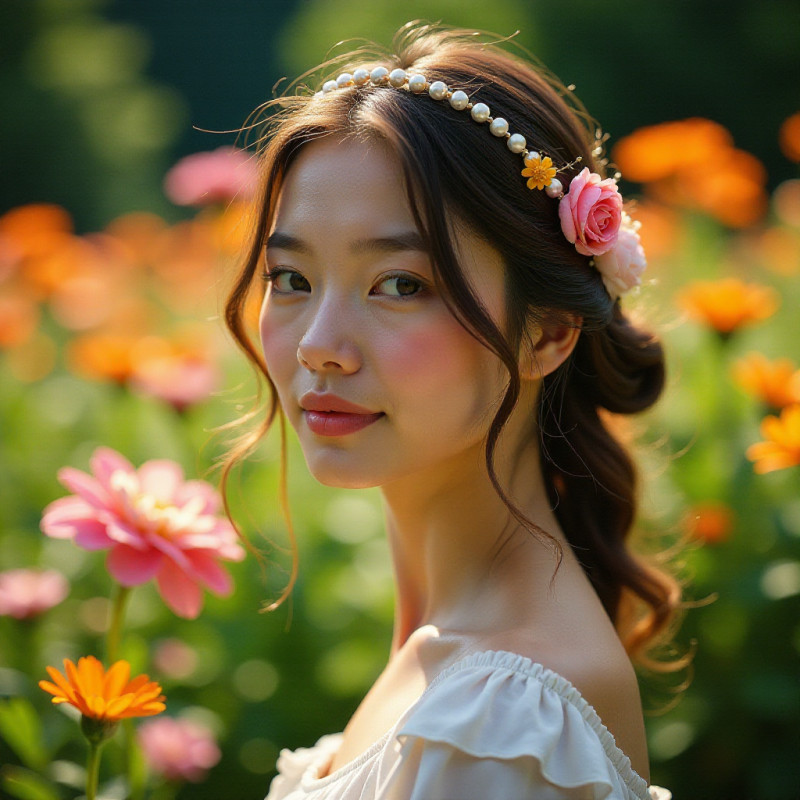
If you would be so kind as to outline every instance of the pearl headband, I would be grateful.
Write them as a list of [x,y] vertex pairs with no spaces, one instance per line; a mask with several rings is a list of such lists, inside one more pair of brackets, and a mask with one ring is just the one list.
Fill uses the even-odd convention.
[[319,97],[338,89],[371,85],[377,87],[386,86],[418,95],[425,94],[437,101],[447,100],[452,108],[458,111],[468,110],[473,120],[479,124],[488,123],[489,132],[497,138],[504,138],[510,151],[523,157],[524,167],[521,172],[528,189],[544,190],[549,197],[559,200],[559,215],[564,235],[580,254],[592,257],[591,263],[600,273],[609,294],[613,300],[639,284],[647,261],[638,235],[639,225],[624,211],[615,178],[604,178],[586,168],[573,178],[566,194],[556,175],[582,159],[556,169],[550,157],[528,149],[524,135],[509,132],[509,123],[501,117],[492,117],[488,106],[481,102],[473,103],[464,90],[453,90],[440,80],[429,82],[423,74],[411,74],[400,68],[390,71],[381,65],[371,70],[360,68],[340,74],[336,79],[328,80],[314,96]]

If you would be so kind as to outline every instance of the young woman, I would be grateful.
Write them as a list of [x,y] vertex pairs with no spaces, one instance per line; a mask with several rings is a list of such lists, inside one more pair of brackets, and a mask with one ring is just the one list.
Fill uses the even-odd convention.
[[[601,141],[587,133],[573,99],[528,63],[463,31],[418,27],[402,31],[395,56],[349,55],[319,92],[282,100],[288,106],[271,120],[263,151],[263,188],[253,245],[228,303],[227,318],[233,334],[266,378],[273,398],[265,427],[281,412],[296,430],[311,474],[331,487],[381,487],[396,584],[394,642],[387,665],[342,734],[324,737],[312,748],[282,755],[267,800],[450,800],[667,797],[669,793],[648,787],[648,761],[638,688],[632,664],[670,621],[680,596],[674,581],[632,554],[625,544],[636,512],[635,470],[630,457],[613,432],[613,417],[649,408],[662,390],[664,370],[660,343],[627,319],[620,296],[639,282],[645,261],[634,222],[626,215],[614,178],[605,178]],[[263,292],[259,347],[247,334],[246,307],[254,292]]]

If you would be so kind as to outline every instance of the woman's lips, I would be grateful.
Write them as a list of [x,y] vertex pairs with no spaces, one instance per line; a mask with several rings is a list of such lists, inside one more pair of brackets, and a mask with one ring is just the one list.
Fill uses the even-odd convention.
[[341,436],[357,432],[369,426],[383,416],[383,412],[375,413],[352,413],[337,411],[304,410],[304,416],[308,427],[312,433],[323,436]]
[[373,412],[368,408],[354,403],[331,393],[306,392],[300,399],[300,404],[308,427],[312,433],[323,436],[341,436],[354,433],[365,428],[384,416],[384,412]]

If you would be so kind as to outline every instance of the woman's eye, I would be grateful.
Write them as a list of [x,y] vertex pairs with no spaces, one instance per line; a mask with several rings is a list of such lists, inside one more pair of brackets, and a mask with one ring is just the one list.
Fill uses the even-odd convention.
[[421,292],[424,288],[423,283],[419,280],[408,275],[402,274],[388,276],[377,284],[377,293],[395,297],[407,297],[415,295]]
[[299,273],[293,270],[281,269],[275,269],[269,271],[266,275],[267,280],[271,283],[273,292],[283,294],[287,294],[297,292],[310,292],[310,286],[307,280]]

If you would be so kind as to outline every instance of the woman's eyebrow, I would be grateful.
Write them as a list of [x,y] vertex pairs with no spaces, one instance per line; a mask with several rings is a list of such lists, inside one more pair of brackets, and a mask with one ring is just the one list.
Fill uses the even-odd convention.
[[[353,254],[374,253],[386,253],[412,251],[428,252],[428,248],[420,235],[417,231],[407,231],[387,236],[357,239],[351,242],[349,248]],[[275,231],[269,237],[267,241],[267,249],[282,249],[306,255],[311,254],[313,248],[301,239],[285,232]]]

